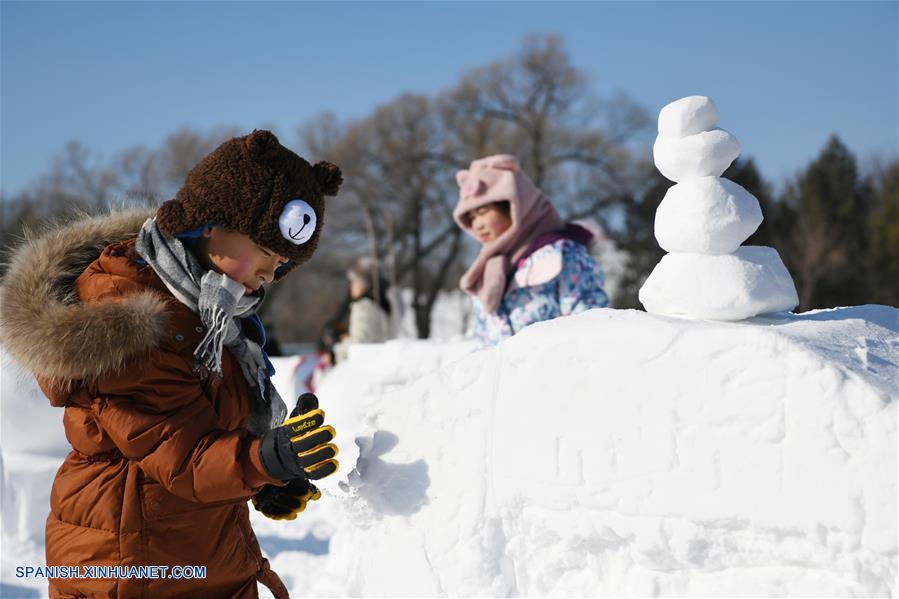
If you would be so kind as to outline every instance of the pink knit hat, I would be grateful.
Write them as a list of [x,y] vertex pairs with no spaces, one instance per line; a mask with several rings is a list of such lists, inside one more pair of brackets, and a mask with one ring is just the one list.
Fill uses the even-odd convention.
[[506,280],[513,267],[526,251],[531,241],[541,234],[563,228],[564,224],[555,209],[525,173],[521,171],[517,159],[512,155],[498,154],[473,161],[468,170],[461,170],[455,175],[460,188],[460,198],[453,212],[454,221],[470,235],[478,239],[471,227],[470,211],[484,205],[501,201],[509,202],[512,225],[496,239],[485,244],[475,261],[460,280],[460,286],[464,291],[478,296],[487,311],[493,313],[499,306],[506,287]]
[[473,161],[468,170],[457,171],[456,180],[460,187],[460,199],[453,213],[454,219],[461,228],[477,239],[477,235],[470,228],[469,212],[481,206],[500,201],[510,202],[512,221],[517,221],[516,216],[527,211],[541,193],[525,173],[521,172],[518,161],[514,156],[506,154],[498,154]]

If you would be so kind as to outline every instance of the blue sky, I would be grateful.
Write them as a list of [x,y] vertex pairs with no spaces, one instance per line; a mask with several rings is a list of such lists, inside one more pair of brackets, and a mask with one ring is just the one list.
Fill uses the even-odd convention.
[[813,159],[831,133],[837,133],[858,156],[897,156],[897,2],[255,2],[1,2],[2,34],[2,117],[0,139],[3,192],[12,195],[46,169],[68,140],[76,139],[106,158],[136,143],[153,147],[183,125],[204,131],[219,125],[275,128],[288,146],[296,143],[295,128],[327,109],[344,118],[362,117],[402,92],[434,93],[453,86],[465,70],[514,54],[529,31],[563,34],[573,62],[585,72],[597,96],[626,92],[655,116],[665,103],[689,94],[712,96],[722,113],[721,126],[735,134],[769,181],[778,184]]

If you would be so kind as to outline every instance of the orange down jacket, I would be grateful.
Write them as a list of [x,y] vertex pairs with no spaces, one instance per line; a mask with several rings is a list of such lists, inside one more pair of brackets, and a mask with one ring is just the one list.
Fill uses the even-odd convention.
[[0,334],[11,355],[33,372],[52,405],[64,408],[64,429],[72,448],[54,479],[46,528],[46,565],[206,566],[206,579],[50,579],[50,597],[257,597],[257,580],[268,586],[278,598],[288,596],[285,587],[263,557],[249,521],[247,500],[265,483],[278,483],[267,476],[257,459],[258,438],[247,432],[249,391],[236,361],[225,351],[221,379],[201,379],[193,370],[193,351],[205,333],[200,319],[170,294],[152,269],[132,261],[133,238],[148,213],[123,213],[79,221],[26,243],[18,250],[0,289],[3,311]]

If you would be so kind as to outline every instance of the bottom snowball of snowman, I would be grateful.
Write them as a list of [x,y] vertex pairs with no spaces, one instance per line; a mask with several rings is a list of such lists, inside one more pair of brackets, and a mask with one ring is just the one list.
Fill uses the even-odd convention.
[[775,248],[760,246],[742,246],[734,254],[714,255],[687,253],[673,253],[665,255],[649,276],[639,292],[639,299],[648,313],[731,321],[744,319],[761,314],[790,310],[798,305],[798,296],[792,279]]

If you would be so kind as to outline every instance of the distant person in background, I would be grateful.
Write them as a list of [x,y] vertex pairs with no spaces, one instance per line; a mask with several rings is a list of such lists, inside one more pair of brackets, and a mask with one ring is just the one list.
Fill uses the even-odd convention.
[[273,331],[273,326],[269,323],[262,323],[266,333],[265,338],[265,343],[262,348],[268,357],[278,357],[284,355],[280,344]]
[[317,352],[321,357],[322,361],[326,362],[329,366],[336,363],[334,356],[334,347],[345,333],[346,327],[346,322],[329,322],[326,326],[320,337],[316,347]]
[[369,257],[360,257],[347,272],[350,300],[348,326],[347,334],[335,348],[336,361],[339,362],[347,358],[349,345],[359,343],[382,343],[391,338],[390,314],[391,308],[388,298],[389,284],[375,263]]
[[493,345],[515,334],[530,324],[599,307],[608,307],[608,298],[603,290],[604,274],[588,251],[593,234],[581,226],[563,222],[550,202],[520,168],[517,159],[510,155],[495,155],[473,161],[469,169],[458,172],[456,176],[460,189],[460,197],[452,215],[459,226],[482,244],[480,253],[461,279],[459,286],[473,298],[475,323],[473,334],[483,346]]
[[325,326],[316,345],[316,352],[317,360],[312,373],[307,383],[309,390],[314,392],[318,389],[327,374],[336,363],[335,350],[341,338],[345,338],[347,329],[346,320],[349,309],[349,302],[344,306],[342,306],[336,317],[329,321]]

